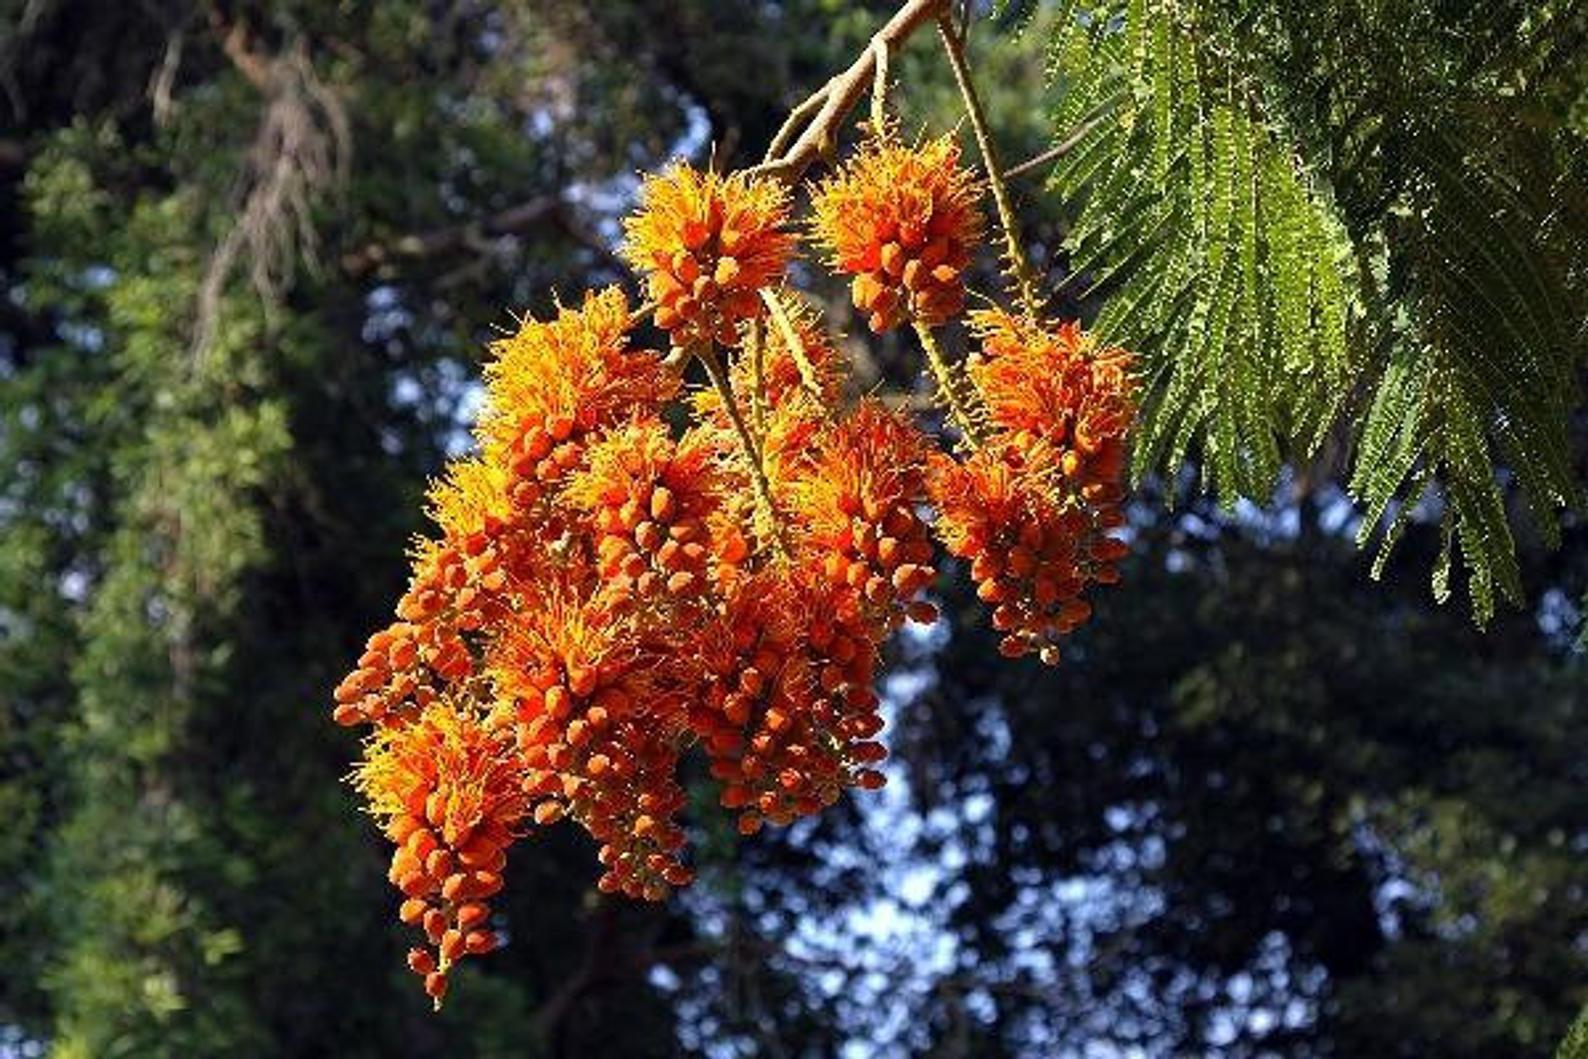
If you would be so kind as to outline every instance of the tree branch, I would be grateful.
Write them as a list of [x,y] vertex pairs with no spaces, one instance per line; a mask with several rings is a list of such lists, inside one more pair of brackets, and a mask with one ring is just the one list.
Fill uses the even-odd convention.
[[945,10],[938,18],[938,31],[964,103],[982,159],[1003,231],[1010,282],[1026,313],[1034,318],[1037,314],[1036,279],[1026,256],[1016,215],[1008,191],[997,150],[971,76],[965,53],[965,38],[955,27],[951,15]]
[[[766,160],[748,172],[794,183],[819,156],[833,151],[839,127],[867,91],[874,87],[879,69],[886,71],[887,60],[918,28],[932,21],[948,7],[948,0],[906,0],[846,71],[831,79],[793,109],[769,147]],[[414,260],[478,249],[482,240],[521,233],[541,224],[554,224],[619,272],[626,270],[609,245],[583,226],[566,202],[555,195],[541,195],[479,220],[367,243],[343,255],[341,263],[344,272],[354,279],[364,278],[400,259]],[[246,29],[238,25],[225,26],[217,18],[217,28],[223,30],[227,53],[247,76],[252,66]]]
[[[838,128],[873,84],[879,54],[893,54],[921,25],[931,22],[947,7],[947,0],[907,0],[873,38],[847,70],[837,75],[794,111],[794,116],[802,116],[815,108],[814,100],[820,96],[824,101],[808,125],[779,156],[769,158],[747,171],[753,175],[767,176],[793,184],[818,157],[831,153],[836,146]],[[788,138],[786,128],[774,141],[775,148]]]
[[341,261],[343,272],[355,279],[363,278],[398,260],[418,260],[478,249],[483,240],[523,233],[541,225],[553,226],[597,254],[604,263],[621,272],[624,268],[609,246],[575,216],[569,204],[557,194],[546,194],[529,199],[482,219],[399,236],[391,240],[370,242],[343,255]]
[[212,27],[220,37],[223,52],[243,76],[257,89],[264,91],[270,86],[272,62],[269,53],[254,48],[254,36],[244,19],[231,20],[219,4],[211,3],[209,17]]

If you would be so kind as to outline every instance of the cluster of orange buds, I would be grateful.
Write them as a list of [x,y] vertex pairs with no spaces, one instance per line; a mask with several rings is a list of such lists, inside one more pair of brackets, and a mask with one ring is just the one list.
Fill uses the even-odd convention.
[[439,1004],[447,991],[449,970],[462,956],[488,953],[498,945],[498,935],[489,928],[489,899],[502,889],[506,853],[527,805],[511,740],[482,723],[478,711],[463,696],[433,700],[410,723],[378,727],[353,778],[395,846],[388,877],[404,896],[398,913],[402,922],[419,927],[432,948],[416,947],[409,952],[409,967],[424,978],[425,991]]
[[1118,348],[1100,347],[1073,321],[1050,325],[991,308],[973,313],[970,319],[981,345],[969,363],[969,373],[985,401],[990,421],[1018,448],[1027,449],[1039,440],[1053,447],[1067,488],[1092,505],[1117,505],[1122,498],[1127,435],[1136,411],[1132,355]]
[[972,315],[980,346],[968,369],[995,432],[980,449],[962,460],[939,458],[932,481],[933,500],[939,511],[938,533],[951,553],[970,562],[979,597],[993,607],[992,624],[1002,633],[1001,652],[1016,657],[1034,649],[1049,664],[1058,662],[1057,639],[1086,621],[1092,609],[1082,595],[1090,583],[1111,584],[1118,580],[1117,564],[1129,547],[1109,532],[1124,526],[1125,436],[1134,415],[1134,385],[1130,356],[1122,350],[1099,346],[1072,323],[1050,326],[993,309]]
[[912,148],[889,138],[876,140],[858,152],[850,162],[813,192],[813,232],[837,271],[851,275],[851,296],[873,332],[883,333],[908,320],[933,328],[962,313],[965,302],[964,272],[985,228],[980,206],[981,188],[969,170],[959,165],[959,148],[951,137],[941,137]]
[[767,822],[782,826],[801,816],[812,815],[837,801],[846,787],[881,787],[884,776],[873,767],[885,757],[885,748],[871,739],[883,728],[873,684],[879,640],[873,628],[837,616],[821,585],[805,580],[763,575],[743,581],[727,603],[717,628],[702,643],[702,660],[707,676],[704,692],[691,712],[689,723],[707,751],[713,777],[722,783],[721,805],[738,812],[738,830],[751,835]]
[[[398,918],[424,933],[409,962],[439,1005],[457,960],[494,947],[488,900],[500,890],[507,846],[526,829],[571,819],[597,841],[600,891],[656,901],[688,882],[682,756],[699,746],[741,833],[789,823],[836,803],[847,789],[884,785],[878,665],[886,639],[907,621],[935,621],[928,593],[937,576],[932,527],[952,554],[968,561],[1009,654],[1043,651],[1087,616],[1084,588],[1116,577],[1125,431],[1133,414],[1129,358],[1062,329],[991,311],[972,318],[979,343],[961,386],[990,435],[965,457],[952,457],[908,415],[869,398],[848,403],[844,360],[816,312],[783,284],[794,248],[787,189],[764,178],[699,172],[680,164],[645,182],[624,253],[646,277],[654,322],[669,333],[676,356],[631,346],[637,316],[619,289],[598,291],[493,345],[473,456],[455,461],[429,494],[438,535],[415,546],[411,581],[392,625],[374,635],[334,695],[336,721],[375,727],[353,777],[396,846],[389,879],[404,895]],[[813,194],[814,227],[874,331],[909,322],[926,332],[963,312],[965,270],[982,231],[978,185],[947,138],[909,147],[889,140],[868,146]],[[690,356],[702,361],[709,384],[677,406]]]
[[[655,352],[630,348],[630,303],[617,287],[587,294],[579,309],[560,307],[554,320],[526,320],[514,335],[493,344],[494,359],[486,365],[488,400],[476,429],[485,463],[503,470],[504,489],[515,511],[507,517],[511,525],[523,525],[524,513],[555,493],[565,479],[583,463],[586,440],[593,434],[629,420],[636,411],[659,409],[679,392],[680,379]],[[535,511],[537,524],[556,512]]]
[[[874,790],[884,785],[885,777],[874,767],[886,758],[886,748],[873,739],[884,727],[875,682],[879,651],[887,631],[836,604],[830,588],[809,590],[804,615],[806,630],[805,652],[815,679],[816,694],[811,703],[812,726],[825,746],[831,747],[838,760],[842,785]],[[936,616],[917,613],[923,619]]]
[[760,292],[781,279],[794,250],[794,238],[785,228],[789,208],[787,188],[777,182],[700,171],[680,163],[646,179],[639,193],[643,207],[626,222],[625,256],[646,279],[648,294],[655,302],[655,324],[671,333],[675,346],[686,347],[714,340],[724,345],[736,344],[739,324],[763,314]]
[[473,670],[473,660],[461,633],[478,626],[482,618],[480,600],[497,578],[476,576],[480,566],[472,568],[459,547],[446,543],[424,542],[410,586],[396,607],[400,619],[370,637],[355,669],[336,687],[334,719],[340,724],[378,723],[393,715],[406,716],[427,706],[438,695],[438,689],[465,679]]
[[1077,539],[1085,524],[1084,514],[1066,510],[1052,497],[1040,474],[1014,464],[1011,452],[986,446],[961,461],[942,456],[933,477],[934,500],[939,512],[938,531],[950,553],[970,562],[979,599],[993,607],[992,625],[1003,634],[1000,652],[1013,658],[1035,649],[1048,661],[1057,661],[1056,639],[1084,621],[1090,609],[1081,594],[1086,582],[1077,555]]
[[868,615],[886,630],[898,627],[906,615],[930,623],[936,612],[919,598],[935,577],[931,539],[920,513],[926,501],[926,468],[930,442],[911,421],[873,400],[866,400],[819,435],[809,470],[792,487],[791,506],[804,550],[819,564],[824,579],[838,590],[844,612]]
[[665,644],[648,645],[634,618],[606,605],[598,591],[570,594],[561,586],[551,595],[535,593],[517,622],[493,645],[490,666],[498,696],[498,722],[512,726],[521,756],[524,792],[534,801],[533,820],[545,826],[570,815],[600,843],[598,858],[606,870],[598,881],[601,889],[655,900],[692,877],[678,857],[684,843],[683,830],[672,820],[685,801],[675,775],[684,731],[681,696],[669,684],[677,662],[657,654]]
[[597,562],[607,592],[643,603],[663,598],[673,603],[701,599],[707,591],[708,540],[707,523],[717,508],[714,468],[715,449],[705,435],[692,432],[676,442],[662,422],[636,420],[608,434],[590,450],[588,464],[570,484],[567,497],[592,513],[592,530],[597,536]]
[[435,698],[435,691],[424,679],[425,675],[419,666],[419,628],[405,621],[398,621],[370,636],[354,670],[347,674],[332,693],[336,703],[332,718],[339,724],[376,723],[384,720],[393,712],[426,705]]

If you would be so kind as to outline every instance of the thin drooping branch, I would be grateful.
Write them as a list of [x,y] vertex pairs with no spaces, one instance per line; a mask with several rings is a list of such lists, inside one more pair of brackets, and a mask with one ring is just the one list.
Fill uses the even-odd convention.
[[982,158],[1005,238],[1005,249],[1012,282],[1021,304],[1028,315],[1035,316],[1038,308],[1035,277],[1022,243],[1018,220],[1013,209],[995,145],[992,139],[983,108],[975,89],[964,53],[964,39],[945,10],[938,16],[938,31],[962,96]]
[[740,443],[745,460],[748,465],[757,503],[770,528],[774,547],[779,555],[785,557],[790,554],[790,549],[766,474],[759,445],[744,419],[729,381],[712,344],[708,342],[693,348],[692,355],[702,364],[720,400]]
[[[752,174],[769,176],[793,184],[817,158],[831,153],[836,148],[838,129],[863,96],[874,86],[879,53],[892,54],[922,25],[936,18],[948,8],[947,0],[907,0],[873,38],[849,68],[836,76],[793,111],[791,123],[815,111],[814,116],[788,146],[750,170]],[[791,137],[786,127],[772,143],[779,148]]]
[[486,217],[465,223],[405,234],[386,241],[372,241],[342,255],[342,270],[353,279],[363,278],[399,260],[428,259],[464,251],[482,250],[489,240],[522,233],[542,225],[553,226],[592,251],[606,264],[621,272],[625,267],[617,259],[610,246],[582,224],[566,201],[554,193],[534,197]]
[[223,51],[242,75],[265,95],[260,124],[238,180],[239,209],[233,222],[212,253],[200,281],[190,354],[196,361],[205,354],[216,334],[224,290],[239,262],[246,263],[249,278],[268,311],[279,301],[300,261],[312,269],[317,266],[318,236],[312,212],[321,198],[346,181],[353,139],[346,110],[336,95],[317,75],[302,37],[275,54],[259,50],[244,21],[229,23],[215,11],[211,19],[222,38]]

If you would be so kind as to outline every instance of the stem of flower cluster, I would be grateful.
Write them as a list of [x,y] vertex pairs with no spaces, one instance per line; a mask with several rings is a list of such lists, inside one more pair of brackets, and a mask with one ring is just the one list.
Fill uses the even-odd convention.
[[759,447],[745,422],[723,367],[710,343],[703,343],[692,350],[692,354],[702,363],[713,386],[736,433],[749,468],[759,507],[763,508],[772,532],[774,546],[781,557],[789,557],[790,551],[762,462]]
[[913,326],[921,342],[939,394],[959,429],[967,445],[973,450],[983,443],[982,431],[960,385],[960,379],[933,330],[917,321]]
[[874,42],[873,46],[876,56],[870,104],[870,130],[872,137],[880,139],[886,135],[888,128],[886,108],[889,83],[889,66],[890,52],[888,46],[880,42]]
[[920,27],[946,10],[948,0],[903,0],[900,6],[848,69],[834,77],[795,109],[776,136],[763,162],[747,171],[752,175],[765,176],[793,186],[816,159],[831,152],[836,144],[838,127],[866,93],[868,82],[874,86],[878,55],[898,48]]
[[818,375],[799,333],[778,292],[765,288],[761,294],[772,318],[800,374],[802,387],[816,400],[821,401],[823,394]]
[[1025,312],[1035,319],[1039,306],[1034,275],[1021,242],[1019,228],[995,146],[988,129],[986,118],[972,81],[964,52],[964,42],[947,11],[938,16],[938,31],[963,100],[984,165],[1003,231],[1013,287]]
[[750,320],[745,328],[744,353],[749,355],[751,367],[751,391],[749,397],[754,427],[754,435],[759,445],[763,444],[766,433],[765,371],[764,364],[766,338],[760,320]]

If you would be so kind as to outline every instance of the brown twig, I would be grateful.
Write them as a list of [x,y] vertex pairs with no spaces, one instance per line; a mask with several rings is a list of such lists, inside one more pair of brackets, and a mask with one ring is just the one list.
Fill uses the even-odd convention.
[[893,53],[921,26],[947,9],[947,0],[906,0],[889,21],[874,35],[866,48],[845,71],[835,76],[794,111],[789,122],[797,128],[799,119],[815,110],[815,115],[795,138],[786,125],[772,144],[777,147],[792,137],[792,142],[784,150],[748,171],[753,175],[767,176],[793,184],[818,157],[831,153],[836,144],[838,128],[874,83],[878,57],[881,52]]
[[829,82],[791,110],[784,122],[772,139],[763,160],[763,164],[771,162],[780,157],[803,127],[802,123],[807,121],[825,102],[831,89],[831,82]]

